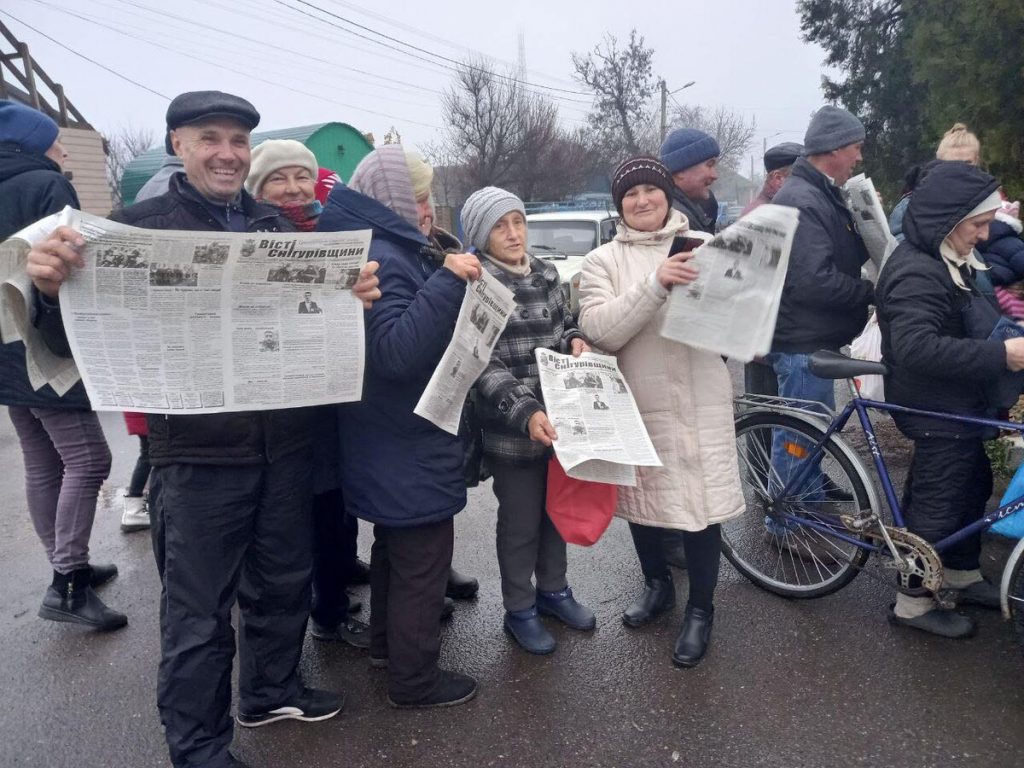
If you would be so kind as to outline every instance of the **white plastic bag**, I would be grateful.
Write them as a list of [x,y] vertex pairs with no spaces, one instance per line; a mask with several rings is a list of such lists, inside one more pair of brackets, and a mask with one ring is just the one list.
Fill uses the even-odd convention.
[[[873,312],[863,331],[851,342],[851,357],[858,359],[880,362],[882,357],[881,348],[881,335],[876,316]],[[872,400],[884,401],[884,380],[882,376],[873,374],[857,377],[856,380],[861,397]]]

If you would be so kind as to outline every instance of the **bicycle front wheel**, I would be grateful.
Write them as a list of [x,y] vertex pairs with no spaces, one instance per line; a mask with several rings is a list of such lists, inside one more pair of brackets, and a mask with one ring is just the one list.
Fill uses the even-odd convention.
[[[786,471],[791,471],[824,435],[823,430],[791,414],[757,411],[739,416],[736,421],[736,442],[741,483],[747,507],[745,513],[722,524],[723,553],[736,569],[762,589],[787,597],[806,599],[832,594],[848,584],[868,558],[869,550],[835,535],[839,533],[856,541],[867,541],[862,535],[851,532],[840,520],[841,515],[857,516],[861,510],[871,509],[864,470],[850,459],[837,436],[824,445],[819,465],[801,485],[780,498]],[[788,460],[788,469],[780,468]]]

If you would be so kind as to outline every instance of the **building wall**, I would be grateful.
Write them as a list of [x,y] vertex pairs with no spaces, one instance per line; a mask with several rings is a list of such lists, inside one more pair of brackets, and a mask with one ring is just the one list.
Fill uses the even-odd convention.
[[83,211],[100,216],[107,216],[112,209],[112,200],[107,180],[102,137],[95,130],[67,128],[60,128],[60,140],[69,155],[65,169],[72,172],[72,183],[80,199]]

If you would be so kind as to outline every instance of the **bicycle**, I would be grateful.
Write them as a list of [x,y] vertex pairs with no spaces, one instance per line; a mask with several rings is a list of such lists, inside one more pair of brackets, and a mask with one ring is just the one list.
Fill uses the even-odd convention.
[[[735,568],[759,587],[787,598],[810,599],[832,594],[852,582],[872,554],[883,558],[884,566],[896,572],[898,589],[911,595],[933,595],[944,607],[952,607],[952,594],[942,589],[942,566],[938,553],[1024,507],[1024,496],[1012,500],[933,545],[906,530],[901,509],[868,412],[875,411],[926,415],[950,421],[1024,433],[1024,424],[905,407],[861,397],[853,379],[859,376],[888,373],[885,364],[853,359],[831,351],[812,354],[809,369],[822,379],[846,379],[851,401],[837,414],[816,402],[746,394],[736,398],[736,441],[741,481],[749,512],[722,524],[723,552]],[[1003,611],[1024,644],[1024,543],[1022,539],[1009,558],[1001,582]],[[839,434],[856,413],[893,523],[886,522],[878,492],[860,457]]]

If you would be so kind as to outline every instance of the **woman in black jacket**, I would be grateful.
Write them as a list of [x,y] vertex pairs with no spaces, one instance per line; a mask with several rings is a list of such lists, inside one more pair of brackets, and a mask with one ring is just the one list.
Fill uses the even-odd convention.
[[[988,338],[999,317],[998,310],[976,288],[973,277],[980,265],[973,247],[988,236],[988,226],[1000,204],[997,180],[966,162],[938,162],[916,189],[904,219],[905,239],[882,270],[876,291],[883,358],[892,371],[886,380],[887,401],[909,407],[977,416],[992,415],[998,404],[993,401],[992,386],[1010,371],[1024,370],[1024,339],[1001,340]],[[981,517],[992,490],[992,471],[983,447],[982,427],[898,412],[893,416],[899,429],[914,442],[914,454],[902,500],[908,529],[933,544]],[[999,589],[983,579],[979,569],[980,536],[973,536],[943,551],[944,587],[958,592],[959,602],[999,608]],[[930,595],[899,592],[891,617],[893,623],[948,637],[967,637],[976,629],[971,618],[939,608]]]

